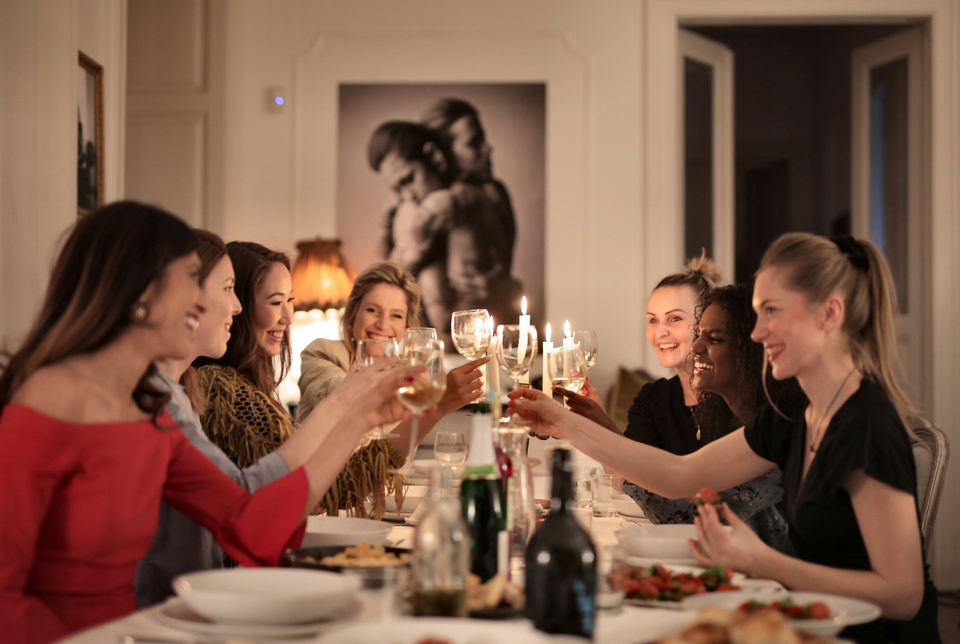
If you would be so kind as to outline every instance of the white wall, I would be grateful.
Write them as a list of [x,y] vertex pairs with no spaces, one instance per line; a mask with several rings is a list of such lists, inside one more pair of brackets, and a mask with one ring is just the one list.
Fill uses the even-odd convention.
[[[231,237],[257,237],[266,244],[290,248],[295,239],[333,231],[335,196],[335,90],[337,81],[446,81],[547,80],[546,317],[556,329],[567,318],[577,327],[596,327],[602,349],[593,376],[599,386],[608,384],[618,364],[636,365],[644,359],[640,334],[645,293],[637,250],[640,246],[640,58],[641,8],[638,2],[492,2],[478,3],[366,1],[348,4],[297,0],[267,3],[248,0],[228,5],[239,27],[228,34],[227,60],[238,71],[235,84],[228,85],[227,102],[238,122],[229,130],[227,158],[238,160],[236,171],[227,173]],[[264,89],[275,84],[289,88],[294,104],[282,115],[264,110]],[[315,177],[321,188],[312,192],[309,177]]]
[[0,341],[12,349],[26,333],[43,295],[57,241],[77,217],[76,124],[78,49],[82,49],[105,68],[105,148],[102,152],[106,174],[105,196],[109,201],[121,196],[122,177],[125,64],[125,0],[4,0],[0,5],[0,211]]

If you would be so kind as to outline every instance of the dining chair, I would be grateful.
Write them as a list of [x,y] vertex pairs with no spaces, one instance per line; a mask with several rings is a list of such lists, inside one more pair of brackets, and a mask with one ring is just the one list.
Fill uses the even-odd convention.
[[911,422],[913,451],[916,464],[918,503],[920,511],[920,525],[925,547],[928,551],[938,510],[949,457],[949,444],[944,432],[925,419],[917,418]]

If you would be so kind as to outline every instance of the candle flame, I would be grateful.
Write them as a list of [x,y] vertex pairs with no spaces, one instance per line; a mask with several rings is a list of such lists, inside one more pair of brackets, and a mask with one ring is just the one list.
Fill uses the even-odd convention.
[[545,338],[546,342],[551,342],[551,326],[549,322],[547,322],[546,325],[546,331]]
[[564,338],[568,338],[572,337],[571,328],[569,321],[570,320],[566,320],[563,327],[564,331]]
[[527,300],[525,296],[522,297],[521,308],[521,314],[526,316],[527,312]]

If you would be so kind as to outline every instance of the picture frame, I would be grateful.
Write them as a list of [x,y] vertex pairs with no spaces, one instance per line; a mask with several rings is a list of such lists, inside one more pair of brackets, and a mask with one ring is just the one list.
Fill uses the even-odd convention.
[[78,218],[100,207],[104,200],[104,177],[103,78],[103,67],[80,50],[78,73],[78,111],[77,166],[77,206]]

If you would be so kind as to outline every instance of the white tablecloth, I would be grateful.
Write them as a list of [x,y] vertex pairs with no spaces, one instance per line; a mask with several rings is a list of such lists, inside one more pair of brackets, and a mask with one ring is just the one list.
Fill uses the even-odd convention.
[[[653,641],[668,633],[676,631],[692,619],[692,613],[680,610],[645,608],[625,606],[615,614],[599,613],[594,641],[600,644],[634,644]],[[62,641],[71,644],[102,644],[119,642],[122,635],[151,636],[185,642],[209,641],[211,637],[196,635],[165,625],[159,616],[165,605],[159,605],[78,634]],[[594,518],[590,532],[598,551],[616,543],[615,531],[625,523],[622,518]],[[411,547],[414,527],[397,524],[388,535],[388,544]],[[351,619],[362,620],[369,618],[369,603],[372,597],[361,593],[361,610]],[[329,634],[330,630],[325,629],[313,637],[288,641],[293,642],[324,642],[324,633]],[[330,629],[344,628],[343,622],[330,624]],[[236,639],[237,644],[243,644],[246,640]],[[174,598],[169,602],[180,602]],[[275,641],[271,640],[249,640],[254,641]]]

